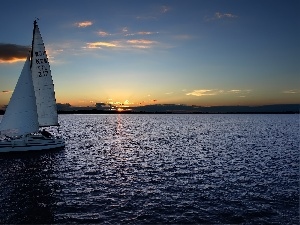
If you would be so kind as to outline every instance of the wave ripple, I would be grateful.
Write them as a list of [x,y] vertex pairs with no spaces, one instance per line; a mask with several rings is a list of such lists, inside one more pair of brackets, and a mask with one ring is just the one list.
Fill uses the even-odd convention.
[[67,145],[65,150],[55,152],[27,153],[0,156],[0,223],[90,223],[113,224],[170,224],[203,223],[224,224],[241,223],[250,224],[273,223],[296,224],[299,220],[299,115],[121,115],[60,115],[60,132],[66,139]]

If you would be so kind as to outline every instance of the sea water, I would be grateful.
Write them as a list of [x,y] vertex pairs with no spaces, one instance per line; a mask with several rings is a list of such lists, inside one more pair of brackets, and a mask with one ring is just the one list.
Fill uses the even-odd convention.
[[0,223],[83,223],[106,224],[201,224],[205,223],[216,224],[240,223],[247,224],[277,223],[282,224],[297,224],[299,220],[299,115],[233,115],[217,114],[213,115],[171,114],[118,114],[114,115],[59,115],[60,125],[59,132],[66,140],[65,150],[47,152],[0,155]]

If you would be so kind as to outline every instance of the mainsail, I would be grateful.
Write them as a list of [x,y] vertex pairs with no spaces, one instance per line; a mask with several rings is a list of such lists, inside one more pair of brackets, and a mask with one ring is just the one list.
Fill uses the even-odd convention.
[[54,126],[58,125],[58,120],[56,102],[55,97],[53,80],[52,79],[50,67],[44,45],[38,26],[35,21],[34,25],[32,46],[32,50],[31,57],[32,55],[31,63],[31,67],[33,83],[36,98],[36,102],[38,117],[39,126]]
[[35,96],[30,67],[30,61],[29,56],[25,63],[22,71],[8,105],[5,114],[2,119],[0,126],[0,132],[9,135],[21,135],[33,132],[37,132],[39,128],[37,110]]

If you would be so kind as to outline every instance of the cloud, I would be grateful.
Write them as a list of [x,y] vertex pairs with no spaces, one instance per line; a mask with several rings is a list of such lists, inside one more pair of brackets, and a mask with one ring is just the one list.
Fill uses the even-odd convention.
[[135,34],[142,35],[150,35],[155,33],[159,33],[157,32],[150,32],[140,31],[142,32],[138,32]]
[[241,90],[237,89],[227,90],[210,89],[201,89],[197,90],[193,90],[192,92],[186,93],[186,95],[198,96],[198,97],[202,96],[206,96],[222,94],[231,94],[229,93],[235,94],[239,94],[240,96],[238,97],[246,97],[244,96],[252,91],[253,90]]
[[214,16],[214,18],[218,19],[229,18],[237,18],[237,16],[233,14],[229,13],[224,13],[216,12]]
[[104,31],[100,31],[98,32],[97,32],[99,36],[102,36],[103,37],[111,35],[111,34],[108,33]]
[[143,35],[148,35],[157,34],[160,32],[156,32],[144,31],[138,31],[140,32],[132,33],[128,33],[124,34],[124,36],[128,36]]
[[[100,41],[101,42],[96,42],[86,43],[86,49],[90,49],[94,48],[95,49],[103,47],[118,47],[123,50],[136,48],[143,49],[148,49],[153,47],[154,46],[159,46],[164,48],[168,48],[171,46],[164,45],[156,41],[147,39],[143,39],[143,36],[147,36],[155,34],[159,34],[159,32],[149,31],[144,31],[130,32],[130,30],[128,27],[125,27],[121,28],[120,32],[114,33],[110,33],[103,30],[98,31],[97,34],[102,37],[110,37],[110,41],[106,42]],[[139,38],[134,38],[134,36],[136,36]]]
[[299,94],[300,92],[300,90],[294,89],[289,90],[283,91],[284,94]]
[[132,47],[137,48],[141,48],[143,49],[150,48],[155,44],[158,42],[150,40],[142,39],[131,39],[133,40],[129,40],[125,41],[129,44],[131,44]]
[[127,27],[123,27],[122,30],[122,34],[123,32],[124,36],[128,36],[141,35],[149,35],[154,34],[159,32],[142,31],[137,32],[133,33],[129,33],[129,28]]
[[186,95],[199,96],[197,97],[211,95],[216,95],[221,92],[223,92],[222,90],[208,89],[201,89],[197,90],[193,90],[192,92],[186,93]]
[[127,37],[128,36],[134,36],[136,34],[132,33],[128,33],[123,35]]
[[238,18],[238,16],[231,13],[223,13],[217,12],[211,17],[206,17],[206,19],[204,20],[209,21],[215,20],[228,19],[234,19]]
[[129,40],[122,40],[107,42],[94,42],[86,43],[86,47],[83,48],[90,49],[100,49],[104,47],[109,48],[119,48],[125,50],[127,49],[128,50],[133,48],[146,49],[153,47],[153,45],[157,44],[157,42],[156,41],[141,39],[133,39]]
[[121,31],[121,35],[128,36],[135,35],[127,32],[129,32],[129,31],[128,27],[123,27]]
[[[247,94],[253,91],[248,89],[245,90],[234,89],[227,91],[228,93],[239,94]],[[244,97],[246,96],[241,96]]]
[[240,93],[242,91],[240,90],[232,89],[234,90],[229,90],[228,92],[236,93]]
[[128,33],[128,29],[129,28],[126,27],[122,28],[122,32],[120,33],[109,33],[101,30],[97,32],[98,35],[102,37],[113,36],[118,36],[116,35],[122,36],[126,36],[124,37],[128,36],[141,35],[147,35],[158,34],[159,32],[143,31],[141,31],[133,33]]
[[[146,39],[142,37],[147,36],[155,34],[159,34],[159,32],[149,31],[141,31],[133,32],[131,33],[129,28],[128,27],[124,27],[117,33],[110,33],[103,30],[98,31],[97,34],[102,37],[107,37],[109,36],[110,41],[104,41],[100,40],[100,41],[86,43],[86,46],[82,47],[84,49],[101,49],[104,47],[114,49],[112,48],[117,48],[120,50],[145,49],[150,49],[155,47],[167,49],[165,48],[171,48],[172,46],[153,40],[146,38],[148,39]],[[136,36],[137,38],[133,37]]]
[[83,27],[84,28],[92,25],[94,23],[90,21],[81,21],[83,22],[79,22],[75,23],[76,26],[80,28]]
[[116,42],[90,42],[92,43],[87,43],[86,42],[87,46],[86,48],[91,49],[99,49],[103,47],[118,47],[118,43]]
[[127,40],[127,43],[134,44],[147,44],[145,45],[149,44],[152,44],[157,42],[149,40],[141,39],[135,39],[133,40]]
[[26,60],[27,57],[29,53],[30,48],[29,46],[25,46],[13,44],[8,44],[0,43],[0,63],[13,63]]
[[165,6],[161,6],[161,13],[168,13],[166,12],[170,11],[170,7],[163,5]]

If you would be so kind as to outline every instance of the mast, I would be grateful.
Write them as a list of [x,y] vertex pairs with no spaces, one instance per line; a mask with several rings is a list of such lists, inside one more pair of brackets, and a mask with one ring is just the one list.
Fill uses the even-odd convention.
[[34,24],[33,35],[32,40],[31,53],[31,57],[30,68],[32,68],[32,64],[33,52],[34,38],[35,30],[37,25],[37,21],[35,20],[34,19]]

